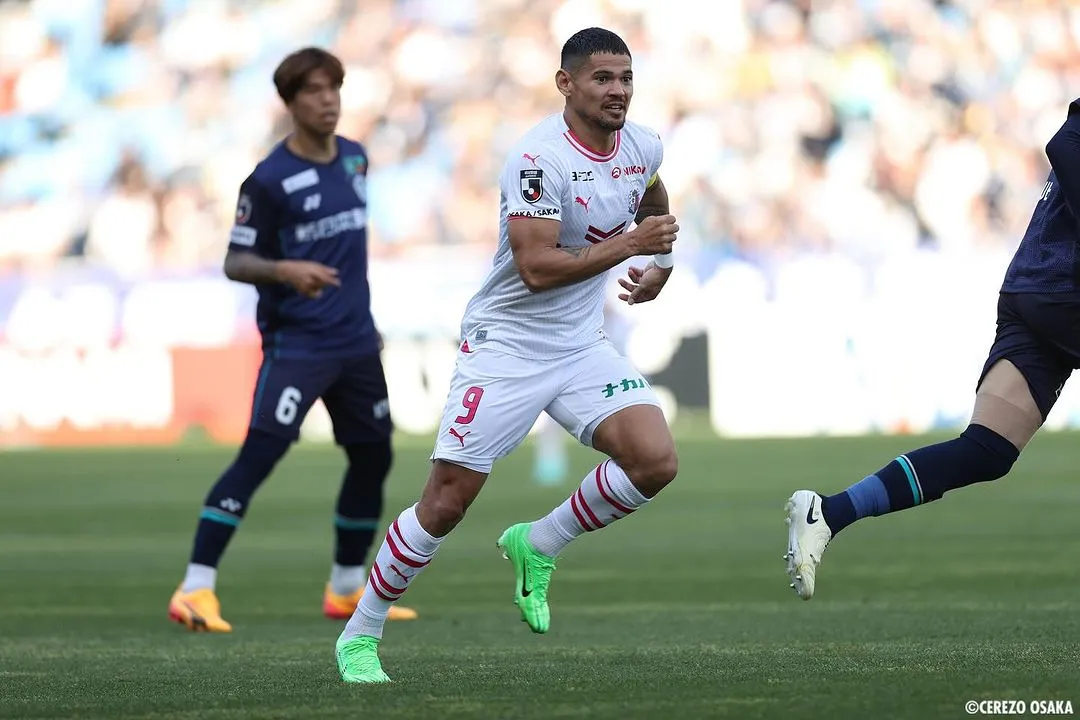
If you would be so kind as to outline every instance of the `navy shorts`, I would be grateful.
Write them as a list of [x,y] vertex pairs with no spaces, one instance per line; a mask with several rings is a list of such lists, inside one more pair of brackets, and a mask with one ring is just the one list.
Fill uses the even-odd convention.
[[1003,293],[999,295],[996,337],[979,379],[979,384],[993,365],[999,360],[1007,359],[1018,368],[1026,380],[1045,421],[1072,371],[1080,366],[1080,291],[1048,294],[1031,294]]
[[255,389],[250,427],[292,440],[298,439],[300,426],[316,399],[321,398],[332,421],[335,439],[339,445],[385,440],[391,436],[392,428],[386,382],[380,356],[375,354],[359,358],[322,360],[264,358]]

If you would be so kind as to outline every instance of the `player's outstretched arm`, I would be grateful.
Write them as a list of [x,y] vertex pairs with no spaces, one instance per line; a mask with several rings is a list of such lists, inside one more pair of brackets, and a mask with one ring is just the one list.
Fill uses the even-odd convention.
[[525,285],[534,293],[569,285],[603,273],[631,257],[669,252],[679,229],[673,216],[648,217],[634,230],[606,241],[585,247],[563,248],[558,246],[560,222],[545,218],[514,218],[509,224],[509,238],[516,265]]
[[1059,184],[1068,208],[1076,218],[1080,221],[1080,102],[1075,101],[1070,105],[1068,118],[1046,145],[1046,154]]

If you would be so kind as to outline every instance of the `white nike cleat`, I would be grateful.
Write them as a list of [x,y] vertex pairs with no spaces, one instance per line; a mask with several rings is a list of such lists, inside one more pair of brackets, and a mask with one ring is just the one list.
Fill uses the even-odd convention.
[[821,561],[823,553],[832,538],[832,532],[824,520],[821,508],[821,496],[811,490],[798,490],[790,497],[786,504],[788,531],[788,549],[784,556],[787,563],[787,572],[791,581],[791,586],[803,600],[810,600],[815,593],[816,571]]

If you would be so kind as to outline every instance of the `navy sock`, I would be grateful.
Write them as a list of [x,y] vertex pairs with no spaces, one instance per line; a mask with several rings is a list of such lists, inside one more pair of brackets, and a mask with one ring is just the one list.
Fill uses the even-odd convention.
[[216,568],[229,542],[245,513],[251,498],[259,486],[269,475],[278,461],[288,449],[291,441],[253,429],[245,440],[236,458],[210,490],[200,515],[190,562]]
[[354,566],[363,565],[372,545],[382,512],[384,484],[392,462],[392,444],[388,439],[372,443],[355,443],[345,447],[349,462],[337,501],[335,520],[335,563],[344,566]]
[[900,456],[878,471],[840,493],[822,499],[822,514],[834,535],[858,519],[899,511],[939,499],[948,491],[976,483],[995,480],[1008,474],[1019,455],[1019,450],[1005,438],[982,425],[971,425],[956,439],[922,448]]

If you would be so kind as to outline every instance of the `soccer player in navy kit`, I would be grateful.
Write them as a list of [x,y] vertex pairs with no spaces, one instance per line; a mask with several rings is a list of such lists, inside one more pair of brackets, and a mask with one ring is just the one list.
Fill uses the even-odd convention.
[[837,495],[823,496],[808,489],[795,492],[787,502],[788,549],[784,556],[792,586],[804,600],[814,596],[817,567],[824,549],[837,533],[860,518],[899,511],[939,499],[948,491],[1005,476],[1049,414],[1072,371],[1080,366],[1080,205],[1080,99],[1070,103],[1066,120],[1045,147],[1051,170],[1025,234],[1006,273],[999,296],[996,337],[977,384],[976,400],[970,424],[958,438],[901,455],[884,467]]
[[[222,618],[215,587],[218,562],[246,512],[253,494],[298,436],[301,423],[315,400],[321,397],[332,420],[336,442],[343,447],[349,461],[335,509],[336,548],[331,577],[324,591],[324,614],[335,619],[350,618],[366,583],[365,561],[382,511],[383,485],[391,466],[391,424],[385,379],[379,353],[381,341],[371,314],[367,275],[366,188],[367,155],[362,145],[336,135],[344,70],[340,60],[322,49],[305,48],[285,58],[273,74],[276,90],[292,116],[294,132],[275,147],[242,184],[223,271],[232,280],[256,285],[258,293],[257,317],[264,357],[254,394],[250,429],[236,459],[208,493],[200,517],[186,576],[169,603],[170,618],[196,631],[231,632],[231,625]],[[402,607],[393,619],[415,619],[416,612]]]

